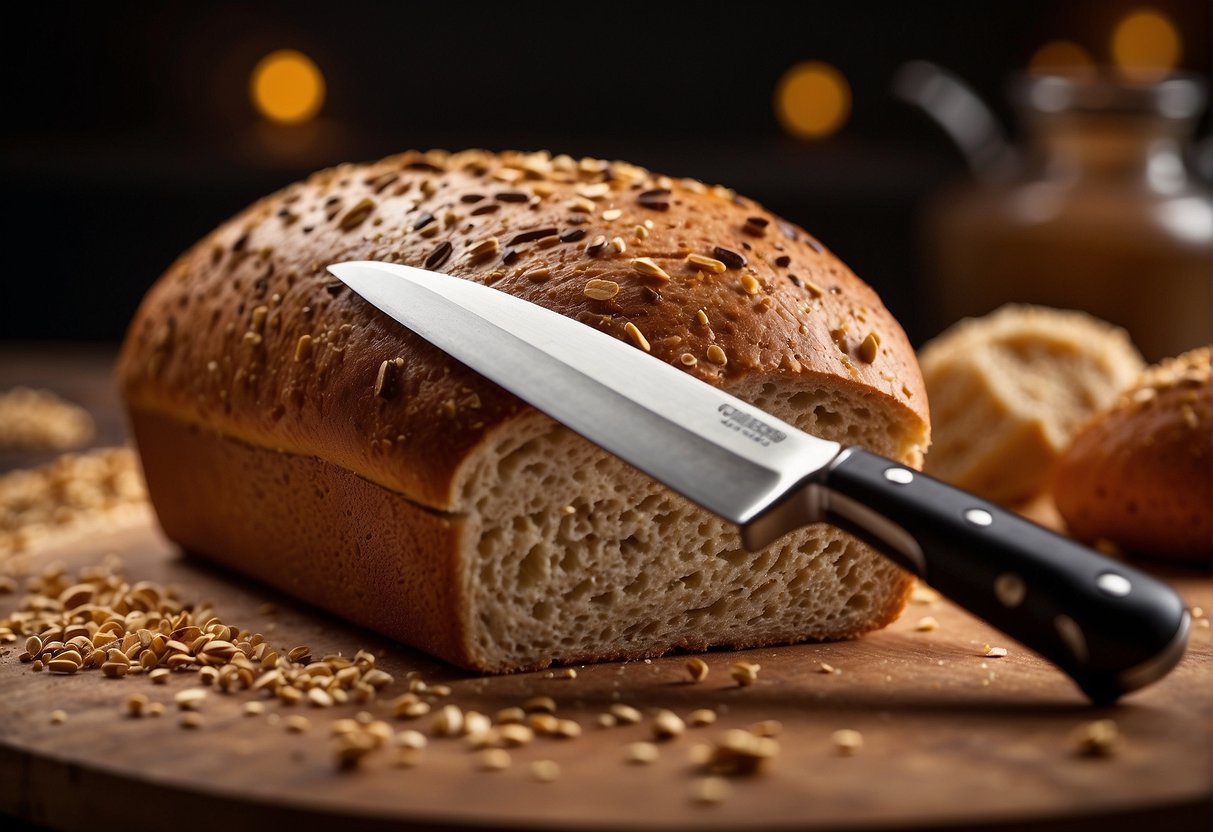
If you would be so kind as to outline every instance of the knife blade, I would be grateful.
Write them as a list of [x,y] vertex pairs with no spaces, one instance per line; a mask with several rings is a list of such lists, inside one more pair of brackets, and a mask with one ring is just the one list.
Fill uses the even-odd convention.
[[819,439],[622,341],[543,307],[475,282],[399,264],[360,260],[330,265],[328,270],[375,307],[466,365],[663,484],[738,526],[744,547],[753,552],[800,526],[825,521],[853,533],[960,605],[1057,664],[1095,702],[1104,703],[1158,680],[1178,663],[1186,646],[1190,617],[1180,597],[1166,584],[983,500],[864,449]]

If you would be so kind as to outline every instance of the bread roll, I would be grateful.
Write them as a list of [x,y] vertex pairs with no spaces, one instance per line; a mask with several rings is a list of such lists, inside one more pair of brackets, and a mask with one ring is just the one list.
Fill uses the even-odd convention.
[[1208,564],[1213,553],[1213,455],[1210,450],[1213,425],[1210,414],[1210,348],[1195,350],[1151,367],[1110,409],[1097,415],[1078,434],[1060,460],[1053,482],[1054,499],[1072,535],[1085,540],[1109,540],[1124,549],[1193,564]]
[[464,667],[499,672],[602,659],[650,657],[672,650],[853,637],[895,619],[909,590],[909,578],[853,538],[824,524],[807,528],[754,555],[742,550],[736,530],[650,480],[453,360],[357,297],[324,270],[335,260],[376,259],[422,266],[488,284],[570,316],[821,436],[862,445],[917,466],[930,437],[921,377],[903,332],[872,291],[810,236],[727,189],[659,176],[629,164],[537,154],[415,153],[323,171],[253,205],[184,254],[149,292],[129,329],[118,371],[153,502],[166,534],[186,548]]
[[1007,305],[985,317],[961,321],[924,346],[919,355],[930,402],[934,442],[925,464],[927,473],[1004,505],[1016,505],[1046,491],[1053,465],[1076,429],[1095,412],[1108,405],[1145,367],[1126,332],[1083,313],[1022,305]]

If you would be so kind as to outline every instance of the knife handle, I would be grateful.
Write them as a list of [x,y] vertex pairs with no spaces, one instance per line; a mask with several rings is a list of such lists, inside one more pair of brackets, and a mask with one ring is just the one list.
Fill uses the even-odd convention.
[[826,470],[817,499],[827,521],[865,540],[955,602],[1061,667],[1095,703],[1108,703],[1167,674],[1183,656],[1190,618],[1179,595],[1164,583],[972,495],[860,448],[847,448]]

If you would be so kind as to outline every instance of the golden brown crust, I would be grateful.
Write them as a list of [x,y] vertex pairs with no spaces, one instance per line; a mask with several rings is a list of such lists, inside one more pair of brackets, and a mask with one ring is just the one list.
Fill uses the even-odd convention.
[[1198,564],[1208,563],[1213,552],[1213,457],[1211,453],[1210,350],[1207,346],[1154,366],[1107,411],[1096,416],[1080,431],[1060,461],[1053,482],[1055,501],[1072,534],[1086,540],[1105,539],[1131,551]]
[[[493,285],[633,342],[624,325],[631,323],[644,335],[654,355],[713,384],[728,385],[748,377],[822,376],[896,403],[904,413],[910,444],[928,443],[926,399],[916,361],[902,331],[874,293],[812,237],[726,189],[658,176],[630,165],[529,154],[470,151],[456,154],[407,152],[366,166],[347,165],[321,172],[251,206],[183,255],[148,294],[129,330],[118,373],[129,407],[160,413],[261,447],[318,457],[435,509],[459,509],[452,487],[459,465],[490,431],[519,414],[526,406],[379,313],[327,275],[326,264],[349,259],[379,259],[433,268]],[[619,292],[609,299],[587,298],[584,287],[592,278],[617,283]],[[698,265],[686,260],[692,253],[722,262]],[[666,280],[637,258],[648,258],[670,277]]]

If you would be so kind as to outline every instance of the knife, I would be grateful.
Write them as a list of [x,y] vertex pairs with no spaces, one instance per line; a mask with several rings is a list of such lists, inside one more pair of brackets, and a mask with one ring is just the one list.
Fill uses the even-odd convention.
[[330,265],[328,270],[368,302],[458,360],[591,441],[704,508],[737,525],[746,550],[756,551],[798,527],[824,521],[850,532],[963,607],[1058,665],[1096,703],[1109,703],[1166,675],[1183,656],[1191,620],[1183,602],[1168,585],[981,499],[862,448],[816,438],[632,346],[563,315],[473,281],[397,264],[361,260]]

